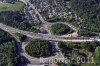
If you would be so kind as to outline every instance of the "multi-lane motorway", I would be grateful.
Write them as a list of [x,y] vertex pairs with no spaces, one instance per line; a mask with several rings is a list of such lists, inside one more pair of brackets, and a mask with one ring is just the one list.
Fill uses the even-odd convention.
[[36,33],[31,32],[27,31],[19,30],[19,29],[8,26],[1,23],[0,24],[0,28],[8,32],[13,33],[17,33],[15,32],[20,33],[34,39],[39,39],[46,40],[59,41],[66,41],[79,42],[92,41],[100,41],[100,37],[96,36],[98,37],[64,37],[53,35],[46,34]]

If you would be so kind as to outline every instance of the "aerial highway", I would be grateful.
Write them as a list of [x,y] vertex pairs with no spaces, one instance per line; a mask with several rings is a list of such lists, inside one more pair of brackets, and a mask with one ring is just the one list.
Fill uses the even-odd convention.
[[0,24],[0,28],[8,32],[13,33],[17,33],[15,32],[20,33],[34,39],[48,40],[57,41],[64,41],[62,42],[66,41],[79,42],[93,41],[100,41],[100,37],[96,36],[98,37],[63,37],[55,35],[44,34],[40,33],[35,33],[27,31],[22,30],[8,26],[1,23]]
[[[31,7],[32,9],[35,12],[35,14],[37,14],[38,15],[39,21],[41,22],[41,25],[43,29],[46,30],[47,33],[45,33],[50,35],[51,34],[50,31],[48,30],[47,23],[40,14],[37,9],[33,6],[33,4],[30,3],[29,0],[26,1],[24,0],[22,2],[24,2],[26,4],[27,7],[27,9],[28,7]],[[29,44],[25,42],[25,43],[22,43],[22,50],[23,50],[23,53],[22,52],[20,54],[25,57],[30,61],[31,64],[40,64],[41,63],[39,58],[35,58],[28,55],[25,51],[25,47],[26,47],[26,45]],[[58,52],[57,50],[59,50],[59,48],[57,44],[59,43],[54,41],[51,41],[52,45],[56,45],[52,47],[56,50],[54,52],[55,52],[55,55],[54,56],[48,57],[44,59],[52,59],[53,58],[54,59],[54,58],[64,58],[62,54],[60,51]],[[30,13],[31,16],[34,14]],[[29,14],[29,11],[28,11]],[[55,47],[55,46],[57,46]],[[56,52],[55,52],[56,51]],[[47,62],[48,62],[48,61]]]
[[[25,3],[27,7],[25,8],[29,8],[29,10],[27,10],[27,11],[33,19],[34,20],[32,12],[30,11],[30,8],[32,8],[31,10],[34,11],[34,15],[35,13],[38,17],[37,21],[38,19],[41,23],[41,27],[48,32],[44,34],[42,33],[35,33],[28,31],[22,30],[15,28],[14,28],[10,26],[8,26],[2,23],[0,23],[0,29],[1,29],[9,33],[14,37],[15,37],[16,40],[17,41],[18,41],[16,44],[18,52],[20,55],[26,58],[25,61],[28,61],[24,64],[27,64],[27,66],[31,66],[35,64],[40,65],[38,64],[43,64],[43,63],[39,62],[41,61],[41,58],[38,58],[30,56],[26,53],[25,48],[28,44],[30,38],[34,39],[45,40],[49,40],[51,44],[53,49],[56,49],[52,51],[56,52],[55,53],[55,55],[53,56],[46,57],[43,59],[47,59],[49,60],[44,62],[43,60],[44,63],[44,64],[47,63],[51,61],[48,61],[54,59],[59,58],[64,58],[64,56],[61,51],[58,45],[58,41],[66,42],[70,41],[68,42],[85,42],[90,41],[88,42],[95,41],[100,41],[100,36],[89,37],[87,36],[88,37],[80,36],[79,38],[78,33],[78,31],[79,29],[75,27],[74,26],[69,24],[65,22],[61,22],[51,23],[46,22],[38,11],[33,4],[30,3],[29,0],[19,0]],[[61,23],[67,25],[72,29],[76,31],[75,32],[77,35],[77,37],[72,37],[72,34],[71,37],[68,37],[64,35],[65,36],[56,35],[52,35],[48,28],[48,24],[49,26],[57,23]],[[21,42],[14,36],[13,32],[14,33],[19,33],[27,36],[28,37],[27,41]],[[21,66],[25,66],[23,65],[18,65]],[[51,64],[50,66],[52,66]]]

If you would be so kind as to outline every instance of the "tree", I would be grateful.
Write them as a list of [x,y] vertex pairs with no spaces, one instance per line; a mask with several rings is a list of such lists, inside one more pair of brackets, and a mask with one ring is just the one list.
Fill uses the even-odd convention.
[[95,57],[99,59],[100,59],[100,46],[98,46],[97,48],[96,46],[95,53]]
[[26,38],[26,36],[19,33],[14,33],[15,37],[21,41],[22,43]]
[[71,0],[70,2],[72,11],[84,20],[83,23],[81,23],[79,27],[80,27],[80,29],[79,34],[85,36],[83,35],[88,36],[92,36],[97,35],[93,32],[95,32],[99,33],[100,31],[100,25],[99,27],[100,23],[100,19],[97,18],[99,17],[100,18],[99,16],[100,14],[99,8],[98,10],[99,6],[100,0]]
[[66,25],[61,23],[56,23],[58,24],[53,24],[51,27],[51,32],[55,35],[61,35],[69,33],[71,31],[70,27]]
[[50,42],[45,40],[30,40],[28,44],[25,48],[26,52],[31,56],[36,57],[47,57],[53,55],[52,48]]
[[0,66],[15,66],[19,63],[22,63],[17,60],[21,60],[19,55],[16,49],[17,49],[16,46],[16,42],[14,38],[9,34],[0,29]]
[[1,19],[0,20],[0,22],[13,27],[16,28],[18,28],[24,30],[29,30],[29,32],[32,26],[28,23],[26,18],[25,17],[24,13],[17,12],[7,11],[2,11],[4,12],[0,12],[0,18],[3,18]]

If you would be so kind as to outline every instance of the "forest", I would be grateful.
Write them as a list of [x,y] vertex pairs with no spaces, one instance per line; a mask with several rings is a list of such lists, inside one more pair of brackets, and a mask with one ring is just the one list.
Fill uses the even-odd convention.
[[[94,41],[92,42],[59,42],[58,45],[60,47],[60,51],[61,50],[65,57],[70,58],[74,58],[70,64],[69,62],[70,66],[99,66],[100,64],[100,42]],[[78,64],[77,62],[77,57],[83,58],[82,57],[86,58],[82,60],[86,62],[83,63],[80,58],[79,62]],[[87,57],[91,57],[88,59],[92,59],[90,58],[93,57],[93,60],[90,60],[89,63],[87,63]],[[94,63],[91,62],[94,61]]]
[[28,23],[26,17],[25,19],[25,14],[18,12],[6,11],[2,11],[4,12],[0,12],[0,22],[6,25],[13,26],[11,27],[18,28],[24,30],[30,30],[31,29],[31,25]]
[[50,42],[45,40],[30,40],[30,41],[26,47],[25,48],[26,52],[31,56],[36,57],[47,57],[53,55],[52,48]]
[[100,0],[71,0],[70,3],[72,11],[84,20],[83,21],[81,24],[80,29],[82,30],[79,31],[80,35],[88,35],[94,32],[100,33],[100,5],[99,7],[100,3]]
[[0,66],[15,66],[22,61],[21,60],[20,58],[21,58],[18,53],[17,50],[16,46],[16,42],[13,37],[9,34],[0,29]]

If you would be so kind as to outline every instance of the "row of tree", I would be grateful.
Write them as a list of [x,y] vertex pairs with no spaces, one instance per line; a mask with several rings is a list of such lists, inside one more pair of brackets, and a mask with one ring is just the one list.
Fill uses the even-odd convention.
[[25,41],[26,37],[26,36],[19,33],[14,33],[15,37],[20,41],[22,42]]

